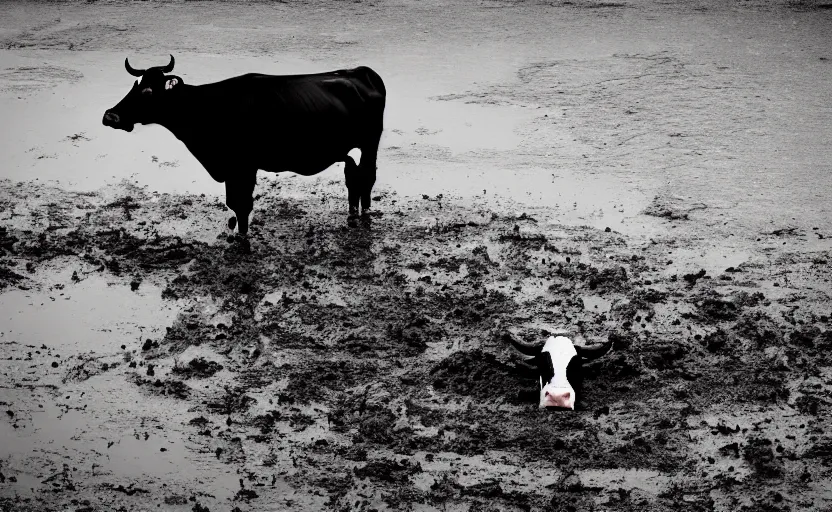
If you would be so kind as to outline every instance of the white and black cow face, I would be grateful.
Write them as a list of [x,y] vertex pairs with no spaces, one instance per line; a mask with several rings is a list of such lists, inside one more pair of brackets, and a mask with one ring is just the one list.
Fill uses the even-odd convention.
[[158,122],[158,113],[166,106],[166,98],[170,97],[170,92],[180,87],[183,83],[181,77],[165,74],[173,71],[174,61],[173,56],[167,66],[152,67],[146,70],[136,70],[130,66],[129,61],[125,58],[125,67],[132,76],[140,77],[125,97],[115,106],[105,112],[103,120],[103,125],[127,131],[131,131],[136,123],[145,124]]
[[577,398],[576,388],[580,388],[582,381],[582,361],[598,358],[611,348],[612,343],[607,343],[597,347],[587,347],[575,346],[570,338],[565,336],[550,336],[543,345],[532,346],[521,343],[510,334],[506,332],[506,336],[513,346],[531,361],[537,370],[540,387],[540,397],[539,404],[540,408],[552,407],[574,409]]
[[571,340],[564,336],[551,336],[546,341],[540,353],[534,357],[538,369],[540,384],[540,408],[551,407],[558,407],[574,409],[576,394],[574,389],[570,382],[570,376],[574,381],[577,376],[575,371],[577,363],[577,353]]

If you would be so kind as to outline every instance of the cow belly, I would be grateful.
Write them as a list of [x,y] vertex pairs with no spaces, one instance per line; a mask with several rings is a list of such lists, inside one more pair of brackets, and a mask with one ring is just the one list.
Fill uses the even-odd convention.
[[288,171],[307,176],[317,174],[323,171],[333,164],[344,160],[347,153],[352,149],[360,146],[359,139],[356,135],[356,129],[351,130],[336,125],[333,129],[320,129],[299,130],[291,136],[283,137],[278,135],[270,140],[264,140],[248,150],[249,155],[257,155],[256,163],[259,169],[271,172],[281,172]]
[[[361,146],[362,134],[367,130],[359,115],[343,116],[328,111],[327,115],[308,113],[304,116],[294,115],[273,118],[280,119],[279,123],[258,123],[233,132],[224,132],[226,137],[217,137],[215,132],[201,130],[183,139],[189,150],[216,181],[224,182],[227,176],[246,168],[254,168],[270,172],[291,172],[308,176],[320,173],[336,162],[341,162],[350,150]],[[241,119],[235,126],[246,126]]]
[[291,172],[306,176],[315,175],[325,170],[335,163],[343,161],[348,150],[330,154],[312,154],[279,161],[266,163],[257,167],[268,172]]
[[357,146],[339,145],[335,148],[311,147],[301,147],[281,144],[261,145],[257,146],[243,143],[235,144],[229,141],[217,141],[216,145],[202,144],[187,146],[190,151],[216,182],[224,182],[228,176],[245,169],[257,169],[276,173],[289,171],[306,176],[318,174],[337,162],[343,161],[347,152]]

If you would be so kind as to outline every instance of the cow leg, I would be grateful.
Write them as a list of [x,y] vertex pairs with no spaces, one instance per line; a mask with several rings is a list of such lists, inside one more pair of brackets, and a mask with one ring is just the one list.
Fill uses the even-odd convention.
[[360,147],[362,155],[359,166],[361,178],[360,201],[361,203],[362,215],[369,212],[371,205],[371,195],[372,189],[376,180],[377,160],[378,149],[381,135],[381,131],[379,134],[371,139],[369,143]]
[[[248,230],[249,222],[249,216],[253,208],[253,193],[256,181],[256,170],[254,171],[247,171],[226,179],[226,204],[235,214],[237,222],[238,231],[240,235],[246,235]],[[233,222],[229,221],[229,227],[233,228]]]
[[362,186],[361,177],[359,168],[351,156],[347,155],[344,161],[344,171],[346,184],[348,191],[349,215],[351,217],[357,216],[358,212],[359,200],[361,194]]

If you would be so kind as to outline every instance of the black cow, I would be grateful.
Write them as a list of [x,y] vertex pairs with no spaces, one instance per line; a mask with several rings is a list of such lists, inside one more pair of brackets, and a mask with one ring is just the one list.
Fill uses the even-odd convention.
[[[200,86],[186,85],[180,76],[171,75],[175,61],[171,55],[169,65],[135,70],[125,58],[125,67],[130,74],[141,78],[118,104],[104,113],[103,125],[131,132],[135,123],[162,125],[180,139],[215,180],[226,184],[226,204],[236,214],[228,221],[231,230],[238,224],[241,235],[247,234],[249,215],[253,208],[253,194],[257,171],[281,172],[289,171],[308,176],[317,174],[336,162],[344,161],[350,218],[357,216],[360,201],[363,215],[370,209],[372,188],[375,182],[378,145],[382,133],[386,91],[381,77],[367,66],[316,74],[294,75],[247,74]],[[355,148],[360,149],[361,157],[358,164],[347,154]]]

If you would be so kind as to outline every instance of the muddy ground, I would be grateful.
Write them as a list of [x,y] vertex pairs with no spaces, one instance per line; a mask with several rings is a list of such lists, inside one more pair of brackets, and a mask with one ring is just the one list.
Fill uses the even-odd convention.
[[[827,185],[828,110],[790,112],[792,97],[777,97],[770,109],[794,117],[765,117],[753,98],[740,105],[757,125],[740,116],[719,117],[730,98],[691,86],[703,80],[729,91],[776,90],[793,75],[736,86],[736,77],[718,78],[719,61],[688,73],[695,54],[659,53],[581,57],[565,65],[504,62],[521,81],[461,87],[455,75],[412,101],[455,113],[436,117],[409,112],[407,93],[393,103],[380,159],[374,214],[353,227],[346,222],[346,190],[338,165],[316,179],[260,175],[250,237],[243,241],[224,229],[229,214],[221,196],[184,182],[211,178],[173,146],[158,150],[148,138],[172,136],[151,130],[115,136],[96,124],[111,102],[84,97],[81,88],[96,88],[94,67],[120,66],[123,53],[165,45],[133,34],[144,31],[193,53],[220,53],[214,36],[161,30],[215,8],[225,22],[199,26],[224,33],[229,56],[266,43],[235,25],[277,7],[302,28],[331,17],[334,7],[315,4],[151,4],[16,4],[3,28],[5,59],[62,61],[84,70],[75,75],[48,67],[13,67],[1,77],[4,109],[43,109],[52,88],[86,108],[73,123],[12,134],[29,140],[10,145],[0,191],[0,511],[519,510],[828,510],[832,504],[832,315]],[[829,20],[825,3],[638,4],[592,3],[442,5],[402,3],[342,7],[373,21],[408,26],[431,47],[437,27],[407,18],[414,10],[434,22],[444,9],[469,16],[465,31],[450,21],[453,43],[483,41],[495,10],[508,27],[541,12],[599,27],[638,17],[646,34],[653,19],[686,25],[714,11],[725,19]],[[579,332],[590,342],[613,340],[612,353],[589,365],[585,392],[577,412],[538,410],[537,383],[499,336],[508,328],[533,342],[557,327]],[[366,48],[377,32],[346,38],[309,38],[279,42],[322,65],[366,50],[396,70],[391,81],[407,91],[406,63],[395,65],[391,48]],[[658,103],[622,111],[642,86],[607,91],[604,84],[566,90],[569,128],[552,127],[546,119],[560,104],[546,90],[557,81],[608,73],[648,77],[644,93]],[[471,134],[442,139],[443,121],[464,131],[468,112],[479,121],[499,118],[451,105],[502,106],[517,147],[477,148]],[[748,178],[759,159],[788,146],[802,129],[808,130],[789,162],[766,178]],[[534,196],[538,166],[550,170],[543,181],[563,194],[553,202]],[[777,144],[752,148],[719,136],[728,132]],[[820,39],[811,61],[822,67],[830,40]],[[625,175],[610,168],[637,163],[644,173]],[[31,141],[52,129],[68,130],[33,147]],[[102,16],[89,26],[79,21],[94,7]],[[794,171],[794,188],[783,189],[783,169]],[[692,106],[674,103],[679,84]],[[62,165],[69,177],[46,183]],[[569,143],[555,136],[564,128],[575,137]],[[129,21],[131,11],[156,18]],[[545,109],[531,116],[516,113],[523,108]],[[690,117],[660,108],[674,104]],[[569,168],[596,176],[574,178]]]
[[[446,196],[403,200],[393,193],[378,196],[379,214],[354,229],[345,222],[340,180],[314,188],[298,180],[262,182],[249,245],[217,231],[228,214],[216,198],[152,193],[126,183],[95,194],[73,193],[42,186],[4,184],[2,199],[4,312],[74,300],[109,301],[110,290],[150,296],[171,305],[176,314],[153,334],[107,340],[81,351],[60,338],[31,346],[9,331],[3,336],[4,439],[11,454],[2,460],[4,506],[11,510],[137,510],[161,505],[169,510],[362,509],[492,509],[725,510],[782,510],[824,506],[830,498],[830,352],[829,253],[760,252],[738,266],[717,271],[669,272],[668,248],[684,242],[668,238],[635,247],[617,232],[548,224],[534,209],[518,214],[491,201],[464,205]],[[556,325],[579,330],[590,340],[614,340],[614,353],[590,365],[583,409],[575,413],[537,410],[536,384],[498,334],[509,327],[534,340]],[[789,242],[796,233],[771,233],[762,242]],[[92,295],[81,290],[87,280],[105,280]],[[47,441],[53,430],[68,429],[67,437]]]

